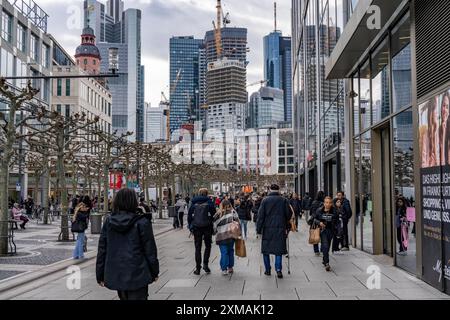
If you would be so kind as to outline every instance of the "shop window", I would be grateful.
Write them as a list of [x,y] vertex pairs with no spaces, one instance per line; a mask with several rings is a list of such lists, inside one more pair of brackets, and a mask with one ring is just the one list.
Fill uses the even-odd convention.
[[368,129],[371,125],[371,103],[370,80],[370,65],[368,60],[364,65],[360,71],[359,88],[359,105],[361,126],[361,130]]
[[386,117],[390,115],[390,94],[389,75],[390,77],[389,68],[389,58],[388,39],[386,38],[376,50],[372,56],[371,68],[372,82],[372,124],[375,124]]
[[410,28],[410,17],[409,12],[398,24],[393,30],[391,39],[392,61],[392,78],[393,106],[394,112],[401,110],[401,108],[410,106],[412,99],[412,85],[411,62]]
[[361,207],[360,184],[360,175],[361,171],[360,168],[361,163],[360,144],[360,136],[354,139],[354,183],[355,197],[354,201],[355,201],[354,207],[355,215],[355,240],[357,248],[361,249]]
[[361,201],[362,206],[361,214],[363,250],[369,253],[373,253],[373,203],[372,180],[372,155],[371,132],[367,131],[361,138],[361,179],[360,183]]

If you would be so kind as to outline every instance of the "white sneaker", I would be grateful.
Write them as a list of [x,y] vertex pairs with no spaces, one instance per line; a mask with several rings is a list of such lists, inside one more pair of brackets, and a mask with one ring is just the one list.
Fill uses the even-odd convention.
[[228,275],[228,271],[226,270],[222,272],[222,275],[227,276]]

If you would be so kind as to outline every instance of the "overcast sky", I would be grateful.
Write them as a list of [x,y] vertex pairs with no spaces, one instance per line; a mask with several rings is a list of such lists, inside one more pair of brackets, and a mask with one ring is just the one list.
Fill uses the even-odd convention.
[[[212,30],[212,22],[215,18],[215,10],[216,0],[125,0],[125,8],[138,8],[142,10],[142,61],[146,69],[146,95],[145,100],[155,106],[159,104],[161,90],[168,92],[169,78],[169,39],[173,36],[185,36],[192,35],[198,38],[203,38],[206,31]],[[248,78],[248,83],[256,82],[263,79],[263,37],[273,30],[273,0],[223,0],[224,12],[230,12],[232,22],[230,26],[244,27],[248,28],[249,46],[251,50],[249,55]],[[50,16],[48,29],[69,53],[73,54],[80,41],[81,30],[83,25],[82,8],[83,0],[35,0]],[[282,30],[284,35],[291,35],[290,10],[291,0],[278,0],[278,29]],[[256,86],[249,88],[250,93],[260,89]]]

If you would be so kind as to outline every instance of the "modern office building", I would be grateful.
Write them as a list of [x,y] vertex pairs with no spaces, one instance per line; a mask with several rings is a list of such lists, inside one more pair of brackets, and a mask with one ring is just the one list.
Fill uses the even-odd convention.
[[[385,255],[397,266],[406,270],[444,292],[449,293],[450,245],[447,240],[450,229],[449,209],[444,204],[450,199],[445,191],[432,192],[439,188],[448,188],[449,184],[446,178],[450,173],[449,138],[445,132],[448,124],[450,93],[450,38],[442,35],[448,34],[446,14],[450,13],[450,2],[435,0],[385,1],[375,0],[339,1],[342,6],[342,15],[333,19],[342,30],[341,37],[326,57],[323,72],[325,81],[344,81],[337,104],[344,114],[344,130],[335,131],[337,138],[326,141],[325,150],[345,146],[344,163],[340,176],[345,176],[345,187],[354,211],[351,226],[353,246],[372,254]],[[305,59],[310,49],[307,26],[316,26],[316,34],[318,38],[321,21],[332,21],[327,17],[319,22],[316,18],[321,16],[323,1],[303,1],[293,0],[293,44],[295,63],[293,67],[294,91],[294,108],[299,123],[296,127],[297,153],[302,157],[300,150],[307,138],[301,110],[308,109],[308,63]],[[408,208],[406,215],[407,224],[399,226],[396,211],[398,198],[404,198]],[[373,4],[381,8],[381,15],[374,20],[373,12],[369,10]],[[373,22],[379,22],[379,26],[374,27]]]
[[212,105],[208,105],[206,116],[206,129],[245,129],[245,115],[247,103],[243,103],[231,102],[227,103],[219,103]]
[[196,39],[192,36],[181,36],[170,38],[170,86],[171,90],[170,101],[171,105],[170,110],[170,123],[171,133],[175,130],[180,129],[183,124],[189,123],[192,119],[201,120],[196,116],[200,116],[200,97],[204,97],[205,92],[204,88],[205,82],[205,66],[199,64],[205,62],[204,58],[203,39]]
[[96,43],[101,55],[101,73],[109,73],[109,48],[118,48],[119,62],[118,78],[112,78],[108,80],[108,85],[113,97],[112,115],[113,121],[113,130],[120,134],[130,132],[134,134],[129,140],[144,141],[144,86],[145,82],[141,60],[141,23],[142,15],[139,9],[128,9],[124,11],[123,1],[111,0],[107,2],[107,6],[97,0],[85,0],[85,24],[93,30],[96,37]]
[[267,81],[267,86],[283,90],[284,108],[284,121],[291,122],[292,120],[292,66],[291,37],[283,37],[281,31],[274,31],[264,37],[264,73],[265,77],[264,80]]
[[166,141],[167,137],[167,117],[165,114],[165,107],[163,106],[152,108],[150,104],[146,103],[145,112],[145,138],[144,143],[153,143],[162,141]]
[[284,92],[280,89],[268,87],[263,87],[258,91],[251,95],[247,112],[247,128],[277,127],[279,123],[284,122],[285,117]]
[[[0,74],[5,77],[22,76],[50,76],[52,73],[52,66],[55,43],[47,32],[48,15],[33,1],[1,1],[0,6],[1,21],[0,28]],[[28,180],[28,175],[25,169],[25,165],[20,164],[11,168],[10,185],[10,195],[17,199],[24,199],[29,185],[35,182]],[[50,108],[52,94],[51,89],[51,83],[49,79],[33,79],[32,86],[41,90],[36,98],[29,103],[41,105],[48,109]],[[27,85],[27,80],[12,80],[7,83],[13,88],[19,90],[23,88]],[[0,97],[0,110],[8,111],[9,103],[2,97]],[[19,152],[24,152],[26,146],[20,147],[18,143],[18,148]],[[20,191],[16,191],[16,186],[20,186]]]

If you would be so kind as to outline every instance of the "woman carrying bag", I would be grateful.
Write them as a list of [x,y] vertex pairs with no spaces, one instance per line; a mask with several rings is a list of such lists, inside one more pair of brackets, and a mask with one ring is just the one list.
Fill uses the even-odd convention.
[[220,264],[223,275],[227,275],[233,273],[235,251],[234,250],[235,240],[241,236],[240,220],[238,215],[231,205],[230,200],[223,200],[217,213],[214,217],[214,231],[216,238],[216,244],[220,246],[221,257]]
[[88,227],[88,224],[90,209],[84,202],[80,202],[76,207],[74,211],[74,215],[72,221],[72,225],[71,230],[73,233],[77,233],[77,240],[75,248],[73,254],[73,259],[84,259],[84,250],[86,238],[85,235],[85,231]]

